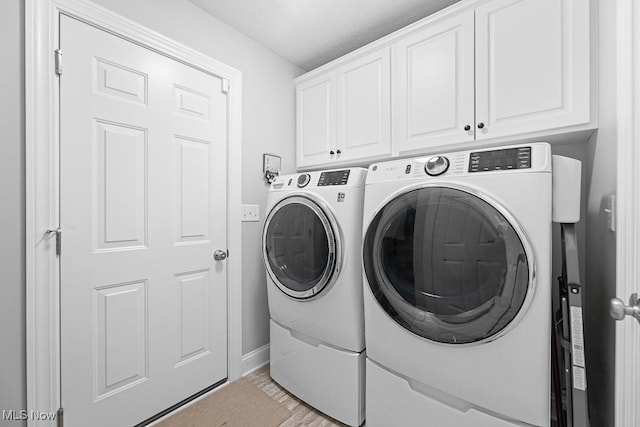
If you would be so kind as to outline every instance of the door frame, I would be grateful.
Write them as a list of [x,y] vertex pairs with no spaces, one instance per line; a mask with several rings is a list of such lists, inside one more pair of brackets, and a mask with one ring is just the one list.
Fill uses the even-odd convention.
[[[617,193],[616,270],[616,296],[626,301],[631,293],[640,292],[640,269],[637,264],[640,253],[640,225],[637,220],[640,216],[640,171],[636,168],[640,161],[640,150],[638,146],[640,139],[640,49],[640,6],[636,0],[618,0],[617,5],[617,100]],[[616,323],[615,356],[615,398],[614,405],[615,427],[622,427],[633,425],[640,419],[640,408],[637,404],[640,398],[640,328],[637,322],[629,317]]]
[[[242,76],[240,71],[93,3],[87,0],[27,0],[25,11],[25,106],[26,132],[26,321],[27,409],[42,412],[56,411],[61,406],[59,266],[54,239],[47,236],[46,230],[59,227],[59,79],[55,73],[55,50],[59,45],[59,14],[68,15],[197,69],[228,81],[227,179],[227,247],[231,256],[227,261],[227,284],[228,348],[227,371],[229,382],[242,375],[242,330],[241,209],[241,118]],[[36,425],[35,420],[29,420],[28,425]]]

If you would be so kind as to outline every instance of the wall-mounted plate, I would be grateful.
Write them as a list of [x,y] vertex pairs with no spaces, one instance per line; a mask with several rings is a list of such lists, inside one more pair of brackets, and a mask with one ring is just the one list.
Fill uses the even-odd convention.
[[281,172],[281,157],[276,155],[264,153],[263,156],[263,173],[266,173],[267,171],[276,172]]

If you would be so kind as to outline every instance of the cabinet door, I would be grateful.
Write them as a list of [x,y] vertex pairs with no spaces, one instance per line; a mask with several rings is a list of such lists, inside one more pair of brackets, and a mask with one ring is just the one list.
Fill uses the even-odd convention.
[[[590,119],[589,37],[589,2],[582,0],[493,0],[476,8],[476,139],[485,139],[588,123]],[[484,127],[478,129],[480,122]]]
[[300,84],[296,89],[297,105],[296,103],[297,124],[296,137],[297,167],[313,166],[330,162],[334,156],[329,155],[331,150],[335,150],[336,144],[336,89],[334,73],[328,73]]
[[[399,40],[394,47],[394,151],[403,152],[458,142],[474,141],[474,18],[473,11],[468,11],[437,22],[431,23],[422,29]],[[470,130],[465,130],[465,126],[469,126]]]
[[338,95],[338,116],[337,120],[338,130],[338,142],[336,160],[340,161],[357,160],[382,156],[391,152],[391,143],[390,56],[390,49],[387,47],[337,69]]

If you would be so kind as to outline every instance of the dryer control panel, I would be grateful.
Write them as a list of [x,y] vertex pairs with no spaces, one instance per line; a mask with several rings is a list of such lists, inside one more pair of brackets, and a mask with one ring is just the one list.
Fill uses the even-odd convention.
[[367,184],[378,182],[401,180],[437,180],[468,176],[482,176],[486,174],[505,174],[551,172],[551,148],[549,144],[532,142],[527,144],[504,146],[497,148],[478,149],[454,152],[435,153],[421,157],[393,160],[370,165],[366,180]]
[[526,146],[522,147],[485,151],[471,152],[468,171],[471,172],[482,172],[500,170],[518,169],[531,168],[531,146]]

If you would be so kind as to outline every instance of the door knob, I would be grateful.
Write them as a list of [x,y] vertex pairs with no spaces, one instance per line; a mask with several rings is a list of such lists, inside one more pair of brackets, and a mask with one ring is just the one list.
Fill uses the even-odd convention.
[[610,314],[612,318],[619,321],[624,319],[628,315],[633,317],[640,322],[640,301],[636,293],[631,295],[629,302],[629,306],[625,305],[623,301],[617,298],[610,299]]
[[481,129],[485,127],[485,124],[481,122],[477,124],[477,126],[480,130]]
[[217,250],[214,252],[214,259],[217,261],[221,261],[226,259],[227,257],[227,251]]

